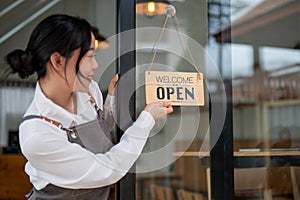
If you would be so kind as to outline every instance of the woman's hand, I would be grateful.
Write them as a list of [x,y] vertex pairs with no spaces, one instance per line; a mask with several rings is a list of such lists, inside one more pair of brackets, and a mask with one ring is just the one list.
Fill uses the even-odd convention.
[[159,120],[162,119],[168,114],[173,112],[173,109],[170,102],[165,102],[161,103],[153,103],[146,106],[144,110],[145,111],[149,112],[153,117],[155,120]]
[[117,74],[111,79],[108,89],[108,94],[112,96],[114,95],[114,90],[119,78],[118,74]]

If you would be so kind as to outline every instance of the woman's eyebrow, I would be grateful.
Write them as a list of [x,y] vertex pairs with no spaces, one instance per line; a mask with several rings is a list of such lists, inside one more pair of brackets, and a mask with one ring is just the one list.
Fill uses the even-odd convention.
[[95,51],[95,48],[89,48],[89,51]]

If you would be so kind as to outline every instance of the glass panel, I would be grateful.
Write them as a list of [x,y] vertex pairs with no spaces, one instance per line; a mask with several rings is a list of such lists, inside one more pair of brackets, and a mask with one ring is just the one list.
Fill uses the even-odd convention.
[[[208,92],[210,93],[211,101],[218,95],[222,81],[211,52],[218,50],[209,43],[208,30],[208,1],[188,0],[171,1],[176,10],[176,15],[169,17],[165,15],[136,15],[136,29],[137,46],[136,55],[137,73],[136,108],[137,112],[141,112],[145,105],[146,100],[145,85],[145,71],[191,72],[199,72],[203,73],[204,80],[204,106],[174,106],[174,112],[165,119],[157,121],[149,139],[136,165],[137,174],[136,177],[136,195],[137,199],[187,199],[188,195],[192,199],[207,199],[209,195],[210,181],[209,171],[210,165],[208,154],[210,150],[209,127],[210,113]],[[168,95],[182,95],[175,92],[181,83],[172,83],[175,93],[166,90],[164,100],[168,100]],[[166,77],[160,77],[166,83],[172,81]],[[174,10],[171,10],[170,16]],[[147,8],[146,4],[143,8]]]
[[[297,185],[297,167],[291,167],[299,165],[300,129],[299,108],[300,110],[299,91],[300,84],[299,79],[300,56],[299,45],[300,39],[299,35],[300,31],[299,19],[300,15],[300,1],[239,1],[235,0],[231,3],[232,13],[231,35],[232,49],[233,99],[234,105],[233,114],[234,120],[235,186],[235,196],[244,198],[248,196],[257,199],[267,199],[271,196],[283,199],[299,199],[299,193]],[[221,32],[226,33],[226,27]]]

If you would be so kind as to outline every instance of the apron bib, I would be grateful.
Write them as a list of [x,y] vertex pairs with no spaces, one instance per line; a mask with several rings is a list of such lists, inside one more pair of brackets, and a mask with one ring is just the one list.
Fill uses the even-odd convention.
[[[84,148],[94,153],[106,153],[113,145],[110,133],[110,129],[111,125],[114,121],[112,114],[113,113],[109,112],[107,116],[104,120],[104,114],[95,104],[96,112],[97,110],[98,119],[82,124],[68,128],[64,128],[61,124],[55,121],[42,116],[32,115],[27,116],[23,118],[23,121],[35,118],[39,118],[49,122],[53,124],[66,131],[68,138],[69,142],[78,144]],[[69,189],[56,186],[52,184],[48,184],[44,189],[38,190],[34,188],[26,196],[27,199],[32,200],[103,200],[108,199],[110,191],[110,186],[88,189]]]

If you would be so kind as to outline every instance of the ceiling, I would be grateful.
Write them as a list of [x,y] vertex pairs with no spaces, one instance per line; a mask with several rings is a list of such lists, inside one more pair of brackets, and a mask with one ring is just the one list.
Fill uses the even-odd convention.
[[[33,28],[43,17],[53,13],[67,13],[84,17],[97,26],[101,27],[100,32],[108,38],[116,33],[116,0],[109,1],[105,0],[25,0],[6,0],[0,2],[0,22],[1,26],[0,33],[0,80],[6,80],[3,72],[7,66],[2,58],[9,52],[14,49],[19,48],[24,49]],[[230,42],[244,44],[249,44],[259,46],[272,46],[290,48],[294,48],[300,41],[300,0],[282,0],[278,1],[270,0],[265,0],[246,13],[235,20],[215,34],[215,37],[218,42]],[[207,42],[208,35],[207,2],[196,0],[174,0],[170,2],[176,7],[177,12],[176,14],[185,34],[204,46]],[[164,16],[147,17],[143,16],[137,16],[137,27],[162,27]],[[174,20],[170,19],[167,24],[167,28],[175,29]],[[139,37],[137,42],[147,41],[145,37]],[[29,80],[35,81],[35,77]],[[16,76],[9,79],[16,79]]]
[[25,81],[35,81],[36,77],[33,76],[26,80],[22,80],[16,75],[6,77],[5,71],[8,67],[4,59],[6,54],[15,49],[25,49],[31,33],[33,29],[41,19],[52,14],[63,13],[82,17],[87,19],[92,24],[97,27],[101,27],[100,33],[108,38],[111,35],[115,34],[115,27],[114,22],[116,21],[115,8],[115,1],[99,0],[21,0],[2,0],[0,3],[0,22],[1,26],[0,33],[0,81],[12,80]]
[[225,26],[222,30],[215,34],[216,40],[219,42],[228,42],[246,44],[250,44],[258,46],[273,46],[287,48],[294,48],[300,41],[300,1],[296,0],[287,0],[281,1],[265,0],[244,15],[234,21],[229,25]]

